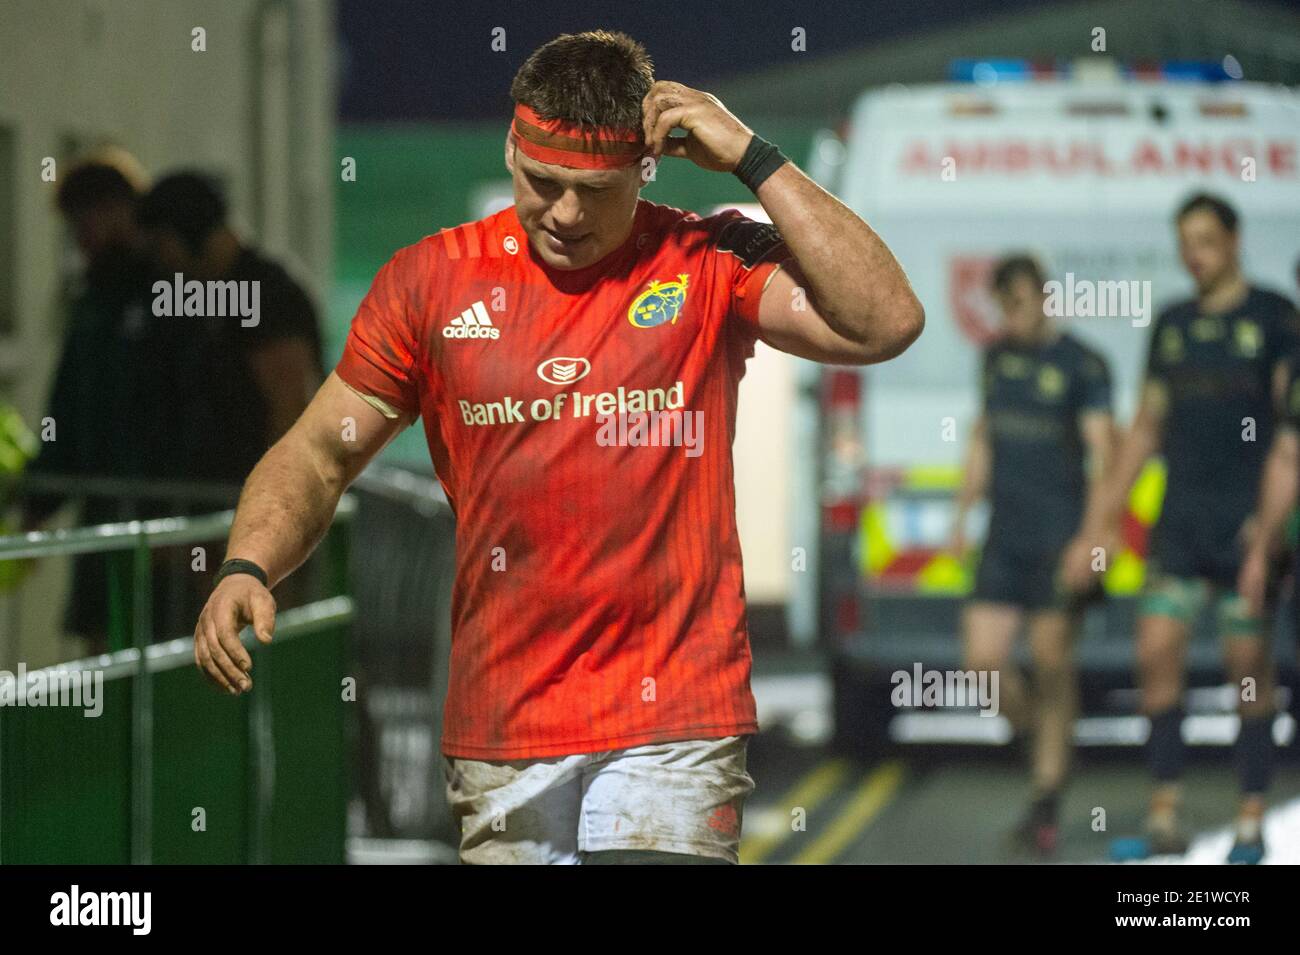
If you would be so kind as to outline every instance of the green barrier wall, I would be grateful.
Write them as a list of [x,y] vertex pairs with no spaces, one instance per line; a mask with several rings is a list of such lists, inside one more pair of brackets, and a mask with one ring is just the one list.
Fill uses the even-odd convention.
[[15,707],[0,708],[0,863],[129,863],[131,840],[131,708],[129,680],[105,681],[103,689],[104,711],[100,718],[86,719],[78,708],[27,709]]
[[99,680],[93,699],[64,697],[63,705],[16,705],[33,678],[0,673],[0,864],[251,863],[345,863],[349,766],[345,721],[352,694],[345,694],[353,603],[347,589],[347,527],[356,505],[345,497],[324,545],[330,597],[278,613],[273,644],[262,647],[246,628],[241,638],[253,657],[253,691],[235,698],[213,687],[194,666],[192,637],[153,644],[149,630],[150,548],[224,536],[234,512],[0,538],[0,557],[27,558],[63,553],[117,551],[120,578],[130,576],[130,585],[113,588],[119,614],[116,652],[37,671],[48,681]]
[[[278,632],[276,645],[253,649],[254,691],[235,699],[212,688],[190,662],[150,674],[152,742],[146,799],[148,827],[136,827],[132,820],[141,762],[132,745],[137,716],[133,696],[141,685],[139,675],[108,676],[102,683],[103,713],[91,719],[76,707],[0,707],[0,863],[124,864],[134,861],[133,842],[145,828],[144,854],[153,863],[344,863],[348,766],[342,693],[348,636],[345,625],[331,622],[318,631],[287,637]],[[195,808],[203,808],[205,831],[194,831]]]

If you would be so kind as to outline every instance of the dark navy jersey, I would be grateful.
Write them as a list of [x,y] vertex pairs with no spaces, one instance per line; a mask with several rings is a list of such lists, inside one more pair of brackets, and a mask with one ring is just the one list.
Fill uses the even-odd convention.
[[989,540],[1022,551],[1048,551],[1061,547],[1076,530],[1082,516],[1086,493],[1085,446],[1079,418],[1087,412],[1111,412],[1111,377],[1105,358],[1069,334],[1062,333],[1049,343],[1029,346],[1006,339],[993,343],[985,353],[983,368],[983,404],[991,455],[990,498],[992,509]]
[[1161,522],[1196,523],[1211,518],[1237,528],[1253,510],[1262,469],[1277,419],[1273,385],[1275,370],[1300,346],[1300,326],[1294,306],[1285,297],[1253,286],[1239,306],[1220,314],[1203,314],[1195,300],[1174,305],[1160,314],[1152,330],[1147,367],[1148,380],[1162,384],[1169,398],[1161,442],[1168,475]]
[[221,482],[242,482],[278,436],[271,433],[271,407],[254,372],[253,355],[275,342],[295,339],[304,343],[311,353],[318,373],[323,371],[321,363],[321,333],[315,305],[303,287],[278,263],[263,256],[257,249],[245,247],[223,281],[258,282],[260,301],[259,323],[245,327],[239,319],[211,317],[190,319],[187,327],[180,318],[171,320],[184,330],[187,347],[179,348],[171,369],[178,382],[177,394],[183,397],[178,410],[185,423],[178,442],[188,479]]
[[1289,356],[1288,368],[1287,385],[1281,410],[1282,422],[1291,429],[1300,431],[1300,350]]

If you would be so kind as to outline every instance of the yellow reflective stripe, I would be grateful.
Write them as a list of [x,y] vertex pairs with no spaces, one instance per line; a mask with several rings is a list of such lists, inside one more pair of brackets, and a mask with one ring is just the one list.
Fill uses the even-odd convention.
[[877,502],[873,502],[863,509],[860,522],[859,545],[863,574],[871,576],[877,575],[892,563],[897,553],[887,536],[884,504]]
[[1126,549],[1112,559],[1104,581],[1106,591],[1111,594],[1130,595],[1141,591],[1145,577],[1145,561],[1130,549]]
[[1154,459],[1147,463],[1135,483],[1129,499],[1129,509],[1146,528],[1153,526],[1160,514],[1165,488],[1165,469],[1162,461]]
[[928,593],[963,593],[968,587],[968,576],[965,566],[950,554],[937,554],[924,566],[916,576],[918,590]]
[[945,465],[917,465],[908,468],[905,473],[902,487],[909,490],[937,490],[950,489],[955,490],[961,485],[961,466]]

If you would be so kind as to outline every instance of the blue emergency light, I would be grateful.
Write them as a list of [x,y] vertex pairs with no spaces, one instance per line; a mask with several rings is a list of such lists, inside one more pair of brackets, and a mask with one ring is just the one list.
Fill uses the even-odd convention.
[[[957,58],[950,63],[948,79],[952,82],[985,85],[1022,82],[1044,78],[1059,79],[1071,77],[1075,72],[1074,65],[1065,61],[1035,61],[1025,58]],[[1125,78],[1153,79],[1199,82],[1225,82],[1233,79],[1222,62],[1182,60],[1170,60],[1148,63],[1120,64],[1117,68]]]

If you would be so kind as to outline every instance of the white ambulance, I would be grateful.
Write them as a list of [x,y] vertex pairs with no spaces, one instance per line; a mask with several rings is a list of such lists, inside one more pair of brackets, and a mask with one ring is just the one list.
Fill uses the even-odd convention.
[[[1014,61],[957,62],[950,84],[875,89],[862,95],[840,135],[825,134],[815,143],[809,171],[870,223],[900,259],[927,311],[925,334],[899,359],[865,369],[823,369],[801,364],[794,461],[814,462],[796,474],[790,536],[820,541],[814,573],[793,576],[789,619],[794,640],[845,654],[879,657],[890,639],[903,643],[900,658],[952,657],[956,601],[969,582],[969,571],[943,552],[965,439],[979,410],[978,370],[981,348],[998,324],[987,287],[990,265],[1009,251],[1037,254],[1065,292],[1114,282],[1137,294],[1116,316],[1103,297],[1089,308],[1082,297],[1064,325],[1108,356],[1114,378],[1117,415],[1124,424],[1134,411],[1152,318],[1162,307],[1193,292],[1178,259],[1172,216],[1182,200],[1198,190],[1219,194],[1239,208],[1244,267],[1250,279],[1294,298],[1300,246],[1300,97],[1294,90],[1232,79],[1236,64],[1177,64],[1131,69],[1095,60],[1060,70]],[[1108,580],[1111,593],[1132,593],[1141,583],[1142,536],[1158,513],[1162,485],[1158,469],[1149,469],[1135,492],[1128,521],[1131,541]]]

